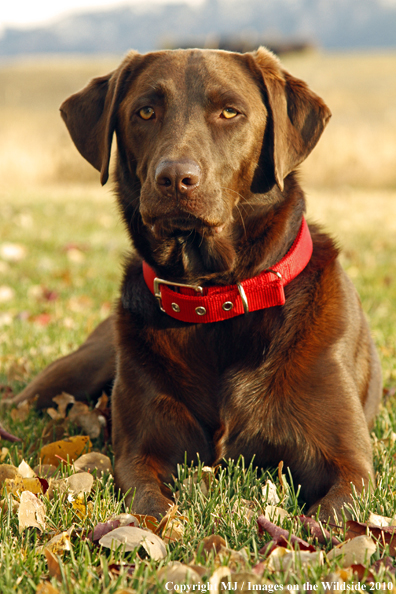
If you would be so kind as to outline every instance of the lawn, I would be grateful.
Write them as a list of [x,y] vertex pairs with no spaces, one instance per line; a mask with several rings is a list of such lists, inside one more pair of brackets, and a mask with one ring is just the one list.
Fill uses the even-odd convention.
[[[156,527],[167,545],[161,559],[139,547],[130,552],[105,548],[88,537],[90,530],[128,510],[114,490],[111,472],[93,471],[94,483],[81,492],[61,482],[36,498],[45,514],[39,527],[23,527],[22,510],[28,483],[4,482],[1,500],[0,593],[76,594],[169,591],[171,581],[181,587],[189,570],[190,580],[197,579],[194,591],[204,591],[224,582],[240,590],[309,589],[307,583],[323,591],[326,581],[357,588],[367,576],[364,589],[393,589],[396,553],[390,525],[396,516],[396,269],[396,150],[394,140],[396,132],[396,55],[310,55],[290,57],[286,63],[292,72],[306,79],[327,100],[333,111],[333,122],[301,173],[308,200],[308,219],[321,222],[342,246],[341,262],[358,289],[381,358],[384,383],[384,402],[372,433],[377,486],[355,499],[352,512],[356,521],[384,525],[370,532],[371,543],[361,535],[368,551],[355,571],[341,558],[331,560],[331,541],[321,542],[295,517],[303,512],[297,490],[286,468],[262,473],[240,461],[229,461],[227,468],[214,470],[181,466],[172,488],[179,508],[165,529]],[[58,120],[57,107],[65,96],[82,86],[89,77],[110,70],[118,61],[104,58],[100,63],[81,60],[73,66],[69,61],[20,63],[0,67],[1,180],[0,191],[0,381],[2,393],[17,392],[48,363],[78,346],[95,326],[108,315],[117,296],[123,257],[130,246],[115,206],[110,187],[101,188],[96,175],[79,157]],[[32,469],[39,464],[42,446],[61,438],[86,434],[77,415],[65,418],[54,403],[54,411],[37,413],[33,407],[1,411],[2,425],[23,442],[0,442],[1,474],[25,460]],[[315,546],[310,556],[288,553],[279,561],[279,549],[267,560],[261,548],[274,537],[258,529],[257,518],[264,514],[289,532]],[[104,430],[92,440],[92,450],[103,453],[113,462],[111,446]],[[350,526],[348,534],[342,521],[329,529],[342,542],[366,527]],[[76,470],[70,462],[59,465],[57,478],[74,475]],[[57,535],[63,535],[61,544],[49,543]]]

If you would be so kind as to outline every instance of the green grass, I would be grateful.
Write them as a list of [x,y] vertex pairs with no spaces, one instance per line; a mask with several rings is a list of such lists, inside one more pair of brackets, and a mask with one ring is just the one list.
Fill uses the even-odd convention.
[[[87,187],[49,187],[21,193],[10,192],[0,195],[0,244],[13,243],[25,247],[25,258],[15,263],[0,259],[0,286],[11,287],[15,292],[13,299],[0,303],[0,384],[8,384],[17,392],[45,365],[79,345],[96,324],[107,316],[117,295],[123,255],[128,248],[125,232],[120,222],[109,190]],[[94,525],[125,509],[123,501],[115,492],[111,475],[95,481],[93,490],[87,498],[92,502],[91,514],[83,519],[78,517],[64,495],[50,501],[43,497],[47,512],[47,529],[41,534],[35,529],[28,529],[19,535],[17,515],[10,511],[1,511],[0,558],[0,594],[34,593],[39,583],[49,578],[47,562],[38,549],[56,533],[75,527],[71,537],[72,551],[61,554],[61,581],[51,578],[51,583],[62,594],[116,593],[127,587],[140,593],[168,591],[158,582],[157,571],[172,561],[203,564],[208,579],[218,565],[212,553],[207,559],[199,550],[202,539],[212,534],[222,535],[231,550],[247,550],[247,563],[225,581],[253,581],[252,568],[262,557],[258,552],[270,536],[259,536],[255,519],[265,505],[261,487],[270,476],[240,461],[230,461],[218,471],[206,497],[198,484],[188,488],[183,482],[194,470],[182,465],[172,489],[177,493],[179,510],[186,517],[184,539],[169,546],[166,559],[157,563],[135,552],[124,554],[119,550],[114,552],[91,545],[84,537]],[[391,517],[396,515],[396,443],[392,435],[396,430],[396,412],[394,391],[396,387],[396,281],[395,274],[396,236],[393,232],[396,205],[395,194],[343,191],[312,190],[309,194],[309,217],[323,221],[344,248],[342,261],[357,286],[381,357],[388,398],[379,414],[373,433],[373,441],[377,486],[355,499],[353,509],[356,520],[367,521],[369,511]],[[10,410],[3,410],[1,423],[24,440],[21,444],[0,443],[10,450],[5,462],[18,465],[24,458],[33,468],[38,462],[43,430],[49,422],[49,415],[31,410],[26,421],[13,420]],[[336,561],[322,566],[318,563],[286,572],[264,573],[261,583],[296,584],[301,590],[304,583],[319,584],[338,566]],[[305,539],[313,541],[292,517],[301,512],[301,501],[297,498],[298,485],[282,488],[275,471],[271,476],[278,488],[282,506],[289,514],[282,527]],[[136,564],[134,575],[111,575],[108,564],[121,561]],[[243,500],[256,501],[256,511],[250,522],[243,515]],[[112,458],[111,447],[99,440],[93,442],[94,449],[104,450]],[[380,582],[390,582],[394,579],[382,569],[376,577]],[[42,296],[45,289],[56,293],[57,299],[49,300]],[[378,546],[372,560],[385,556],[387,551]],[[356,583],[358,579],[351,574],[343,577],[346,583]],[[69,435],[78,433],[76,426],[69,426]],[[47,325],[40,325],[43,314],[48,315]],[[72,472],[71,468],[63,468],[64,476]]]

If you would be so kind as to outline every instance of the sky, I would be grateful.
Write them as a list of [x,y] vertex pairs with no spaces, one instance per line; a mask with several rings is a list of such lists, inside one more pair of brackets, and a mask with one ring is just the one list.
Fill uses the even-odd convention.
[[[74,12],[80,11],[110,8],[130,4],[144,4],[165,3],[173,0],[68,0],[2,0],[0,11],[0,30],[7,26],[15,27],[27,27],[50,22],[60,16]],[[201,0],[183,0],[192,4],[199,4]]]

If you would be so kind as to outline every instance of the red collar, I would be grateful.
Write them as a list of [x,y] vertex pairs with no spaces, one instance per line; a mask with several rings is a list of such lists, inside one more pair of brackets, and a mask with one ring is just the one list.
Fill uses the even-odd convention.
[[275,265],[270,269],[264,271],[257,276],[243,281],[234,285],[224,286],[204,287],[175,283],[157,278],[153,269],[143,260],[143,273],[146,284],[152,293],[157,297],[160,309],[170,316],[183,322],[196,323],[205,323],[221,321],[249,312],[283,304],[285,303],[284,287],[302,272],[310,260],[313,249],[312,239],[304,217],[297,236],[287,254]]

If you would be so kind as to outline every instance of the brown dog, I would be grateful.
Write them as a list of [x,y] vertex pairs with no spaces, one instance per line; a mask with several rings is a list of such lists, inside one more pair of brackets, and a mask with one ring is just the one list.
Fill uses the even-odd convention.
[[112,339],[115,326],[116,372],[112,397],[113,433],[117,483],[124,491],[136,489],[134,511],[161,516],[167,509],[171,498],[166,486],[187,451],[188,460],[200,459],[211,466],[225,458],[254,457],[260,467],[276,466],[281,459],[291,469],[312,514],[321,506],[321,518],[328,518],[350,498],[352,482],[359,491],[373,474],[369,427],[377,410],[381,391],[380,365],[355,290],[337,262],[337,249],[329,237],[304,222],[305,199],[293,170],[306,158],[316,144],[331,114],[325,103],[302,82],[284,71],[274,56],[262,48],[251,54],[193,50],[164,51],[143,55],[131,52],[114,73],[93,80],[88,86],[62,103],[61,114],[80,153],[101,173],[102,184],[107,181],[112,137],[116,132],[118,151],[116,173],[118,201],[136,252],[127,263],[116,315],[100,326],[80,350],[50,366],[18,397],[19,401],[38,393],[43,406],[60,390],[69,390],[78,396],[99,391],[112,379],[115,358]]

